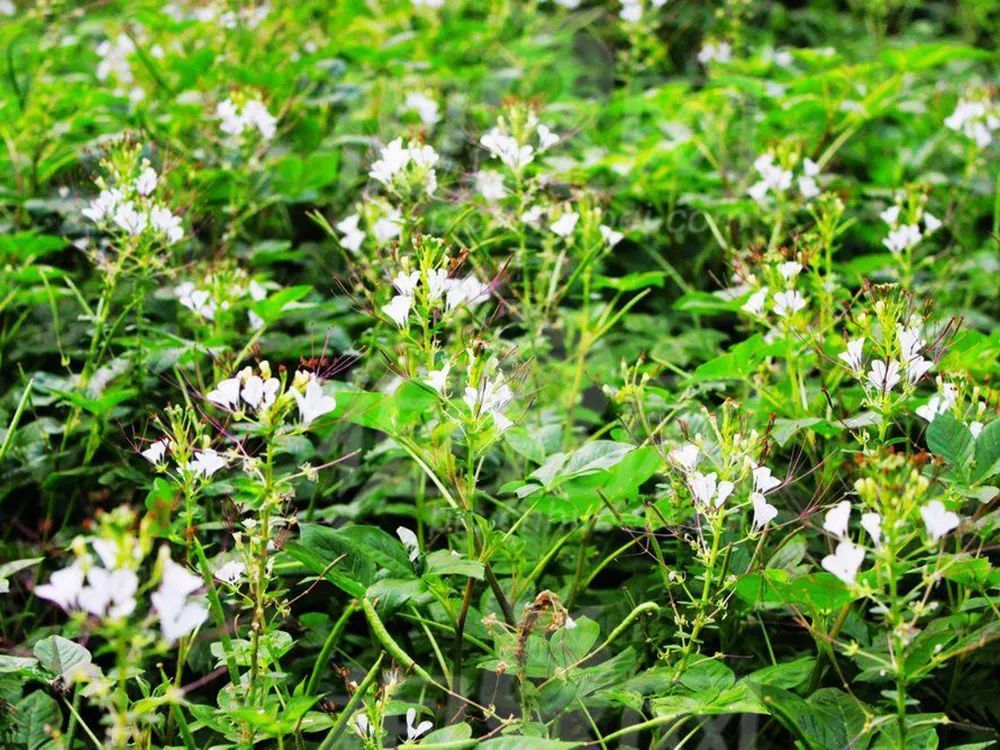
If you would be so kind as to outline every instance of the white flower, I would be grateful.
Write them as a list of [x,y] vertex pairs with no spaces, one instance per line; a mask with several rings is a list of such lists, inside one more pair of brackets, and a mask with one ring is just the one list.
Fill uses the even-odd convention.
[[137,179],[135,186],[137,192],[143,196],[147,196],[155,190],[157,183],[157,172],[151,167],[147,166],[142,171]]
[[307,383],[304,395],[294,388],[291,391],[297,403],[303,424],[308,425],[317,418],[330,412],[337,406],[334,397],[325,395],[322,390],[321,383],[313,376]]
[[558,219],[550,225],[550,230],[557,235],[563,237],[567,237],[572,234],[579,219],[579,214],[571,211],[562,213]]
[[254,99],[244,104],[241,114],[242,121],[248,126],[256,127],[262,138],[266,141],[270,140],[275,136],[277,119],[269,113],[265,105],[260,100]]
[[356,213],[345,218],[336,224],[335,228],[344,235],[341,239],[341,243],[345,248],[354,253],[358,252],[366,234],[358,228],[360,216]]
[[957,387],[949,383],[944,383],[941,387],[941,392],[931,397],[923,406],[919,407],[915,410],[917,415],[931,423],[937,415],[948,411],[953,407],[957,399]]
[[181,240],[184,234],[180,218],[172,213],[170,210],[162,206],[156,206],[151,211],[149,217],[152,227],[165,235],[169,244],[173,244]]
[[706,65],[711,62],[718,62],[723,63],[731,61],[732,46],[727,42],[710,43],[704,45],[697,55],[697,59],[701,64]]
[[116,208],[123,198],[121,191],[117,189],[103,190],[99,193],[98,197],[91,201],[87,208],[82,209],[81,213],[87,218],[96,223],[100,223],[113,215]]
[[449,279],[446,285],[446,310],[450,312],[463,305],[471,308],[477,305],[489,297],[491,288],[489,284],[482,283],[474,276],[470,275],[461,280]]
[[399,236],[402,229],[402,215],[400,211],[393,207],[386,207],[385,211],[371,226],[377,244],[381,245]]
[[958,515],[954,512],[946,509],[942,502],[938,500],[934,500],[921,507],[920,511],[928,534],[934,543],[950,531],[958,527],[960,520]]
[[807,305],[806,301],[802,294],[796,290],[789,290],[776,293],[773,298],[774,308],[774,312],[781,317],[787,317],[793,315]]
[[758,493],[765,494],[776,488],[782,484],[782,480],[772,476],[771,468],[767,467],[759,466],[752,470],[755,489]]
[[925,211],[923,215],[923,219],[926,233],[931,234],[942,226],[942,222],[929,212]]
[[213,572],[216,579],[230,585],[235,585],[242,580],[246,572],[246,568],[245,564],[237,560],[231,560],[216,568]]
[[416,561],[420,554],[418,538],[414,532],[406,527],[401,526],[396,529],[397,536],[408,551],[408,555],[411,562]]
[[823,568],[833,574],[847,585],[851,585],[855,582],[858,571],[864,559],[865,553],[864,548],[855,545],[848,540],[844,540],[838,543],[834,554],[825,556],[821,563]]
[[[354,723],[356,732],[364,739],[368,739],[374,736],[374,732],[367,717],[362,711],[354,716]],[[430,0],[413,0],[414,4],[418,5],[422,4],[426,4],[430,7],[438,7],[431,4]]]
[[893,254],[898,254],[916,245],[920,240],[922,236],[918,226],[914,224],[904,224],[890,232],[882,242]]
[[403,171],[409,163],[411,158],[410,149],[404,147],[401,138],[397,138],[380,150],[380,158],[371,165],[369,176],[387,186],[391,186],[393,179]]
[[764,495],[758,492],[753,492],[750,497],[754,512],[753,524],[755,528],[762,528],[777,516],[777,509],[767,501]]
[[519,216],[521,222],[537,229],[540,225],[543,214],[543,210],[540,206],[536,205],[529,208]]
[[178,301],[185,307],[199,315],[209,320],[213,320],[216,309],[216,304],[211,299],[210,292],[196,289],[193,283],[189,282],[184,282],[176,287],[174,290],[178,297]]
[[741,307],[742,310],[752,315],[760,315],[764,310],[768,293],[768,287],[765,286],[753,293]]
[[702,506],[719,508],[734,490],[734,484],[729,481],[717,482],[717,474],[713,472],[707,475],[694,471],[689,478],[688,483],[696,502]]
[[101,567],[93,566],[86,573],[87,586],[80,590],[77,600],[78,607],[91,614],[100,617],[108,616],[116,619],[126,617],[133,612],[136,606],[135,594],[138,587],[138,579],[135,572],[129,569],[119,569],[111,571]]
[[206,398],[216,404],[225,408],[231,409],[235,409],[239,406],[241,382],[239,378],[234,377],[225,379],[219,382],[215,388],[206,394]]
[[414,722],[416,718],[416,712],[414,708],[409,708],[406,713],[407,736],[407,740],[411,742],[416,740],[424,734],[430,731],[433,727],[433,723],[426,719],[415,726]]
[[900,381],[900,366],[898,362],[891,360],[887,363],[881,360],[876,360],[871,363],[871,368],[868,374],[868,382],[872,388],[884,393],[891,391]]
[[992,142],[992,132],[1000,128],[1000,119],[984,100],[974,100],[962,99],[957,103],[955,111],[943,122],[948,128],[962,133],[975,142],[978,147],[984,148]]
[[407,96],[403,107],[408,110],[415,111],[423,124],[428,127],[435,125],[440,119],[438,103],[432,98],[421,92],[411,92]]
[[846,536],[851,513],[851,503],[847,500],[843,500],[827,511],[824,518],[823,529],[835,536],[842,539]]
[[761,180],[754,183],[747,191],[748,195],[755,201],[759,203],[763,201],[767,194],[769,189],[768,182]]
[[273,377],[266,380],[256,375],[252,375],[246,379],[241,392],[241,398],[254,409],[270,407],[275,401],[277,392],[280,386],[280,381]]
[[245,123],[232,99],[227,99],[217,104],[215,116],[220,119],[220,129],[226,134],[235,136],[241,134],[245,127]]
[[799,191],[803,198],[808,201],[819,195],[821,191],[816,181],[813,177],[805,176],[798,177],[798,185]]
[[606,225],[602,224],[598,228],[603,239],[610,249],[611,248],[615,247],[624,237],[623,233],[617,231]]
[[167,450],[168,442],[166,438],[163,438],[154,442],[147,448],[139,453],[141,456],[154,465],[160,464],[163,460]]
[[480,170],[476,172],[475,181],[476,190],[488,201],[492,202],[501,200],[507,195],[507,191],[504,185],[504,178],[501,172],[494,170]]
[[425,382],[432,388],[439,393],[444,393],[447,387],[447,380],[451,367],[451,363],[446,363],[443,367],[437,370],[429,371],[424,378]]
[[699,447],[693,443],[688,442],[680,446],[675,447],[670,453],[670,459],[685,472],[693,471],[697,465],[699,456]]
[[52,574],[49,583],[37,586],[34,590],[36,596],[53,602],[65,610],[69,610],[75,608],[78,596],[83,587],[85,575],[81,562],[77,559],[73,564]]
[[420,271],[414,271],[408,274],[404,272],[400,271],[393,281],[393,285],[401,295],[411,296],[420,281]]
[[908,383],[912,385],[916,384],[929,370],[934,365],[931,361],[919,356],[915,358],[903,363],[903,367],[905,371]]
[[127,202],[118,205],[115,209],[113,216],[114,223],[127,233],[133,236],[140,235],[148,225],[148,218],[146,214],[138,210],[133,204]]
[[196,452],[193,460],[188,463],[187,468],[195,474],[209,478],[220,469],[227,465],[226,459],[213,449],[204,449],[206,450]]
[[560,137],[544,124],[539,123],[536,129],[539,139],[539,151],[543,152],[560,142]]
[[413,301],[413,297],[403,294],[396,294],[387,305],[382,306],[381,310],[400,328],[405,327]]
[[788,261],[778,265],[778,270],[780,274],[785,281],[790,281],[796,278],[803,269],[803,266],[799,263],[795,261]]
[[901,211],[901,206],[897,204],[888,207],[880,213],[880,217],[885,223],[891,227],[895,227],[898,221]]
[[496,427],[502,432],[513,424],[502,412],[514,398],[514,394],[504,380],[502,373],[498,372],[495,378],[491,379],[484,378],[478,388],[466,387],[464,399],[470,410],[477,417],[487,413],[491,416]]
[[480,144],[489,151],[492,158],[497,158],[508,167],[516,172],[534,160],[534,148],[529,145],[520,145],[515,138],[501,131],[496,127],[481,137]]
[[182,637],[196,630],[208,617],[208,611],[202,601],[190,598],[192,594],[202,586],[202,580],[166,556],[161,582],[157,591],[151,595],[151,601],[160,619],[161,634],[166,641],[172,644]]
[[847,342],[847,350],[837,356],[856,374],[860,374],[863,367],[863,348],[865,341],[865,337],[858,337]]
[[908,362],[916,360],[920,358],[920,352],[925,345],[918,328],[913,327],[907,328],[901,325],[897,325],[897,339],[900,349],[900,357],[903,362]]
[[870,536],[876,549],[881,547],[882,532],[881,525],[881,515],[876,512],[867,512],[861,515],[860,523],[862,527]]
[[978,438],[985,426],[982,422],[975,420],[969,424],[969,428],[970,432],[974,438]]

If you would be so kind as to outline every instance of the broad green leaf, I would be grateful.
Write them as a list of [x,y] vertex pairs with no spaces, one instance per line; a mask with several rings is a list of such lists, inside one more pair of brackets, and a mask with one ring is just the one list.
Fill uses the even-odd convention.
[[995,420],[983,427],[975,442],[975,476],[977,480],[982,480],[990,477],[1000,471],[1000,420]]
[[927,430],[927,443],[931,452],[946,459],[953,467],[962,467],[969,456],[973,445],[973,437],[967,426],[949,413],[945,412],[937,415]]
[[49,744],[52,730],[59,730],[62,726],[62,713],[56,700],[41,690],[35,690],[20,700],[12,709],[14,730],[13,739],[17,748],[18,744],[26,750],[37,750]]
[[90,652],[84,647],[59,635],[52,635],[37,642],[34,647],[33,652],[42,667],[54,674],[64,677],[70,676],[75,669],[85,666],[91,663],[92,658]]

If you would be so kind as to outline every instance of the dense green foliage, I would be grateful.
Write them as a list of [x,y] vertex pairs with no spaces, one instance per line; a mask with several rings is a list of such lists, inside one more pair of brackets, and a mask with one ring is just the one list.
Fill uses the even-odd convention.
[[0,746],[14,748],[522,748],[616,747],[987,748],[1000,738],[1000,571],[1000,390],[1000,146],[997,0],[757,2],[746,0],[341,0],[69,3],[0,0],[0,567]]

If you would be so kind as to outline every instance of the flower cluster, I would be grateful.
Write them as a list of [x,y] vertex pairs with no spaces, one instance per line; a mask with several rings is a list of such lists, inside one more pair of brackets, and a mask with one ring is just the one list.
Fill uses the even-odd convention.
[[[849,500],[843,500],[827,511],[824,517],[823,529],[839,540],[834,552],[824,557],[821,562],[822,567],[848,585],[854,584],[866,554],[865,547],[859,543],[852,542],[848,535],[853,506]],[[961,520],[956,513],[947,509],[941,501],[934,499],[919,508],[929,542],[935,544],[946,534],[959,526]],[[868,511],[861,515],[860,524],[870,539],[873,547],[876,551],[882,548],[883,542],[882,515],[875,511]]]
[[270,141],[276,134],[277,120],[268,110],[266,106],[260,99],[252,98],[246,100],[239,104],[232,98],[227,98],[217,105],[215,115],[219,119],[222,132],[229,136],[237,137],[255,128],[264,141]]
[[497,159],[516,174],[520,174],[527,165],[534,161],[536,155],[545,152],[560,142],[560,138],[550,127],[539,121],[535,113],[530,113],[523,127],[519,128],[520,134],[513,133],[507,122],[502,117],[496,126],[480,137],[480,145],[487,150],[492,158]]
[[[238,270],[233,274],[208,274],[203,280],[200,286],[191,281],[185,281],[174,287],[173,292],[180,304],[204,320],[213,321],[220,310],[229,310],[236,301],[247,297],[253,302],[260,302],[268,297],[267,289],[259,282],[253,279],[247,281],[245,273]],[[247,310],[248,322],[252,330],[260,330],[264,325],[264,320],[252,310]]]
[[[880,217],[889,227],[889,233],[883,241],[884,246],[896,255],[906,252],[918,244],[922,238],[931,234],[941,226],[941,222],[932,214],[921,207],[911,208],[905,211],[902,205],[898,202],[880,212]],[[919,228],[922,221],[923,231]]]
[[[789,260],[766,267],[776,291],[767,285],[761,285],[748,297],[741,307],[743,311],[757,317],[762,317],[769,310],[782,319],[790,318],[807,306],[807,299],[795,286],[803,267],[798,261]],[[756,276],[749,276],[747,282],[752,286],[757,283]]]
[[896,345],[894,355],[872,360],[866,374],[863,351],[866,340],[863,336],[848,340],[846,350],[837,356],[859,381],[868,394],[869,398],[876,399],[887,396],[905,377],[905,385],[910,389],[927,373],[934,363],[923,356],[922,352],[927,346],[920,333],[920,323],[916,322],[909,326],[898,324],[896,330]]
[[155,195],[159,182],[158,175],[148,161],[143,160],[136,175],[125,175],[119,172],[112,172],[113,181],[110,185],[101,177],[97,182],[102,191],[81,213],[102,228],[112,231],[117,231],[131,237],[145,238],[171,245],[180,241],[184,236],[180,218],[157,200]]
[[462,307],[471,309],[490,297],[491,286],[481,282],[472,274],[463,278],[449,277],[446,267],[439,267],[424,273],[418,270],[407,272],[400,271],[392,282],[397,292],[388,303],[380,309],[400,328],[405,328],[415,302],[420,301],[430,311],[442,305],[446,314],[451,313]]
[[984,96],[977,98],[963,98],[959,100],[953,113],[945,119],[944,124],[950,129],[961,133],[971,140],[980,148],[986,148],[992,141],[994,132],[1000,129],[1000,108]]
[[413,190],[431,195],[438,188],[435,167],[439,160],[437,152],[430,145],[424,145],[411,141],[408,146],[404,146],[402,138],[397,138],[380,150],[379,158],[370,166],[369,176],[382,184],[388,189],[401,194],[406,194]]
[[321,381],[313,374],[303,371],[296,371],[291,387],[283,393],[281,381],[272,376],[269,364],[265,361],[259,364],[257,372],[251,367],[245,367],[233,377],[221,380],[206,396],[209,401],[233,413],[236,419],[240,419],[251,413],[259,417],[272,408],[284,394],[289,394],[298,407],[301,422],[306,425],[336,408],[336,399],[323,393]]
[[802,172],[796,181],[793,170],[795,165],[794,159],[780,160],[773,151],[768,151],[757,157],[753,165],[760,179],[748,188],[747,192],[757,203],[763,203],[770,193],[780,198],[790,189],[795,181],[802,198],[808,201],[819,195],[820,191],[816,179],[820,173],[819,165],[807,157],[802,160]]
[[347,216],[334,226],[341,235],[340,244],[351,253],[358,253],[368,234],[360,227],[363,213],[366,225],[371,233],[377,246],[382,246],[398,237],[402,230],[403,217],[401,211],[384,200],[373,199],[364,203],[359,212]]
[[[701,453],[697,445],[689,442],[674,448],[670,454],[671,461],[681,472],[696,506],[700,513],[707,514],[720,510],[736,489],[736,483],[728,480],[719,481],[717,472],[703,473],[697,469]],[[766,498],[769,493],[781,486],[783,481],[773,476],[771,469],[749,460],[750,477],[752,481],[752,488],[748,494],[753,513],[753,529],[762,529],[776,517],[778,511]]]

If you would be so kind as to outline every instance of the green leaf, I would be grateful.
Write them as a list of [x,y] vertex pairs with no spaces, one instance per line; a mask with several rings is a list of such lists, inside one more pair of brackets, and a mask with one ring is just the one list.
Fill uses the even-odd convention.
[[38,558],[25,559],[10,561],[0,565],[0,594],[7,593],[10,585],[8,580],[10,576],[19,571],[37,564],[45,558]]
[[11,673],[34,669],[38,663],[36,659],[29,657],[21,657],[4,654],[0,654],[0,674]]
[[1000,471],[1000,420],[996,420],[984,426],[975,442],[975,479],[980,480],[988,478]]
[[766,344],[761,334],[757,334],[752,337],[732,347],[728,352],[700,365],[691,376],[690,381],[695,383],[736,379],[741,380],[750,376],[765,359],[777,350],[777,344]]
[[46,693],[37,689],[22,699],[13,707],[14,725],[13,741],[26,750],[37,750],[48,744],[51,738],[51,731],[61,729],[63,719],[58,703]]
[[449,550],[437,550],[426,555],[425,562],[428,572],[438,575],[459,575],[479,580],[483,580],[485,573],[483,563],[477,560],[470,560],[460,555],[455,555]]
[[927,430],[927,441],[929,449],[936,455],[944,458],[954,467],[962,467],[970,454],[973,444],[973,437],[967,426],[949,413],[945,412],[937,415]]
[[760,685],[767,685],[790,690],[802,685],[810,676],[815,666],[816,660],[812,657],[803,657],[793,661],[780,663],[754,671],[744,679]]
[[73,670],[91,663],[92,658],[90,652],[84,647],[59,635],[53,635],[38,641],[34,647],[33,652],[42,667],[52,673],[63,677],[67,677],[72,674]]

